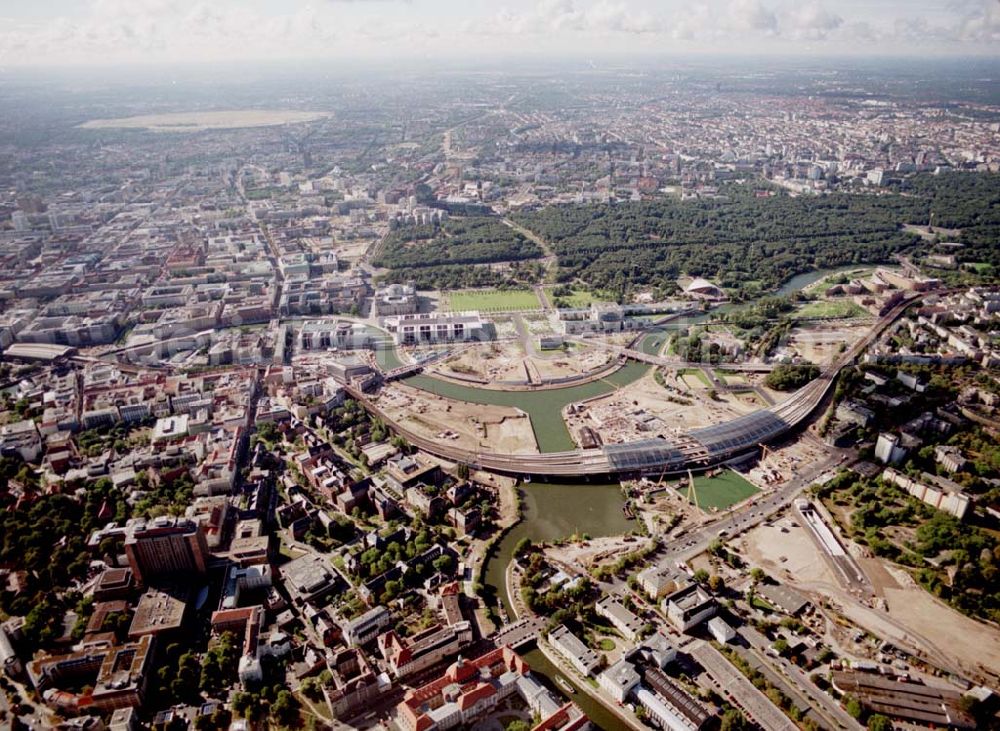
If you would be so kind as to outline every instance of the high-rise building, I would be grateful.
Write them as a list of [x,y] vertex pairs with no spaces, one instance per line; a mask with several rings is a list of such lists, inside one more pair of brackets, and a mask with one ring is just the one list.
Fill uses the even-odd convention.
[[881,433],[877,440],[874,453],[876,458],[884,464],[897,464],[903,460],[906,456],[907,450],[901,446],[899,436],[891,433]]
[[129,526],[125,541],[125,550],[133,575],[138,583],[146,585],[154,578],[192,572],[203,574],[207,571],[208,549],[206,539],[200,525],[190,520],[162,516],[148,522],[137,521]]

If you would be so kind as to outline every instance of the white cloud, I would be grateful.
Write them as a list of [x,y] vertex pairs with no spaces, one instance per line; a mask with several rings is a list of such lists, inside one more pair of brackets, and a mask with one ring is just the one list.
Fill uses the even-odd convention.
[[468,21],[462,25],[463,30],[487,36],[493,35],[542,36],[587,34],[596,36],[610,34],[635,35],[659,33],[664,28],[659,19],[620,0],[603,0],[580,6],[572,0],[543,0],[531,11],[519,12],[503,7],[485,22]]
[[852,41],[862,43],[869,43],[879,40],[883,35],[869,22],[860,21],[856,22],[846,23],[839,28],[839,36],[848,41]]
[[663,28],[662,23],[656,18],[645,12],[632,10],[622,2],[615,2],[608,0],[602,0],[589,8],[587,12],[587,24],[594,29],[602,29],[607,31],[634,34],[659,33]]
[[100,63],[128,60],[182,60],[244,58],[268,58],[299,54],[328,52],[330,43],[335,37],[333,15],[323,15],[308,5],[277,15],[262,14],[236,0],[203,0],[193,3],[176,0],[91,0],[86,14],[76,18],[60,17],[37,27],[25,27],[5,33],[0,30],[0,49],[10,49],[11,58],[21,49],[30,48],[44,59],[62,63],[88,60]]
[[760,0],[712,0],[693,3],[686,6],[676,15],[670,19],[670,34],[673,39],[687,41],[719,42],[731,40],[743,42],[775,37],[779,34],[779,21],[776,12]]
[[143,18],[156,17],[165,17],[179,14],[183,9],[183,4],[177,0],[91,0],[90,5],[91,15],[108,20],[139,17]]
[[823,40],[833,31],[841,27],[844,22],[843,18],[827,9],[818,2],[814,1],[805,4],[793,10],[789,15],[788,19],[789,31],[793,38],[812,40]]
[[846,6],[832,0],[513,0],[495,9],[486,3],[451,0],[286,0],[282,4],[233,0],[79,0],[80,11],[62,19],[22,13],[14,22],[0,24],[0,63],[64,63],[198,60],[382,55],[487,53],[632,51],[638,48],[672,51],[689,49],[724,51],[791,50],[828,39],[837,41],[837,50],[910,51],[914,40],[957,53],[975,51],[997,55],[1000,38],[1000,0],[948,0],[935,7],[896,0],[895,11],[886,3],[875,13],[859,2]]
[[966,41],[992,43],[1000,41],[1000,3],[995,0],[982,0],[977,7],[973,4],[967,11],[961,22],[958,32],[959,38]]
[[725,9],[722,19],[725,26],[736,32],[757,32],[772,36],[778,32],[778,21],[774,11],[767,7],[759,0],[732,0]]

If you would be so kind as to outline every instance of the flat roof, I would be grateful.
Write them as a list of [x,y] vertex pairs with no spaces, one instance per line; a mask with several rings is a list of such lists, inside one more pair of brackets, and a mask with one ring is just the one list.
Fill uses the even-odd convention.
[[644,622],[636,615],[615,598],[611,596],[605,596],[597,602],[598,606],[603,609],[624,624],[636,630],[644,626]]
[[787,613],[794,615],[801,611],[808,603],[807,599],[796,591],[784,585],[777,585],[765,584],[757,588],[757,593],[761,595]]
[[4,354],[9,357],[27,360],[53,360],[76,353],[76,348],[68,346],[40,343],[16,343],[9,346],[4,350]]
[[598,658],[596,652],[589,648],[564,625],[560,625],[549,632],[550,639],[558,642],[562,645],[566,652],[570,653],[582,663],[588,665],[592,665],[598,662]]
[[154,634],[179,629],[182,625],[190,593],[185,587],[171,587],[164,589],[150,589],[140,599],[129,629],[129,636],[133,638],[148,634]]
[[609,679],[620,688],[627,688],[633,686],[640,681],[640,677],[634,666],[627,659],[623,658],[603,671],[601,675]]
[[337,577],[331,565],[322,555],[306,554],[287,563],[280,569],[285,580],[298,594],[310,595],[336,583]]

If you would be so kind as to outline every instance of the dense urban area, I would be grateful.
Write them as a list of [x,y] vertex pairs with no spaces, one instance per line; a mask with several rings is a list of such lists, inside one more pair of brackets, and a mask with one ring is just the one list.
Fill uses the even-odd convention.
[[258,83],[164,87],[4,79],[0,85],[0,712],[0,729],[481,729],[487,731],[1000,729],[1000,97],[978,66],[847,64],[835,71],[788,63],[758,68],[697,64],[669,67],[262,78]]

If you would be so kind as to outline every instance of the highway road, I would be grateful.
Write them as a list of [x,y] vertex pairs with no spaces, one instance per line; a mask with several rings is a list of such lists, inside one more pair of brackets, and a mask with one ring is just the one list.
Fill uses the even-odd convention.
[[[864,731],[864,727],[844,710],[833,698],[818,689],[810,680],[807,673],[784,658],[775,658],[767,653],[771,643],[767,638],[751,626],[744,626],[737,631],[748,646],[758,662],[768,667],[771,671],[785,677],[779,679],[786,694],[799,699],[796,705],[805,710],[811,709],[824,720],[824,724],[834,728],[848,729],[850,731]],[[789,690],[795,695],[790,695]]]
[[658,563],[665,566],[672,566],[676,563],[685,561],[705,551],[713,542],[721,537],[728,539],[755,527],[786,507],[807,487],[825,472],[835,469],[847,460],[846,453],[838,450],[819,462],[815,463],[772,492],[743,503],[739,509],[728,511],[718,519],[693,531],[683,538],[683,542],[676,542],[662,549],[658,555]]

